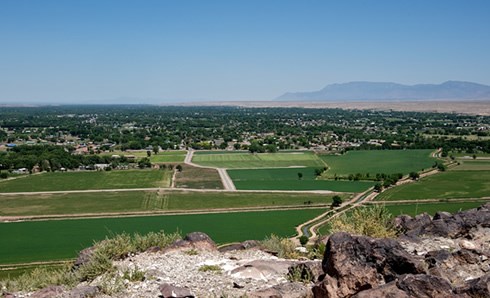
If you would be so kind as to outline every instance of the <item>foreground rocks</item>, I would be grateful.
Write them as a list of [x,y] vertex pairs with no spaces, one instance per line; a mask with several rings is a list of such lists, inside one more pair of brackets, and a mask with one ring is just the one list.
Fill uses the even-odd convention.
[[474,209],[453,214],[439,212],[434,217],[424,214],[413,218],[406,216],[398,217],[395,222],[405,232],[401,239],[377,239],[340,233],[329,236],[322,265],[326,276],[312,288],[315,297],[486,297],[490,297],[490,203]]
[[[274,253],[261,250],[259,242],[249,241],[231,245],[218,250],[215,243],[204,233],[192,233],[164,249],[154,247],[145,252],[114,262],[115,272],[102,275],[90,282],[85,282],[72,289],[53,286],[31,293],[5,293],[4,297],[202,297],[330,297],[334,298],[353,297],[361,298],[368,297],[490,297],[490,203],[482,207],[454,214],[439,212],[433,218],[425,214],[413,218],[406,216],[399,217],[394,221],[404,233],[397,239],[378,239],[341,233],[332,234],[327,240],[323,260],[287,260],[276,257]],[[83,250],[74,269],[90,260],[91,249]],[[139,273],[141,278],[131,278]]]

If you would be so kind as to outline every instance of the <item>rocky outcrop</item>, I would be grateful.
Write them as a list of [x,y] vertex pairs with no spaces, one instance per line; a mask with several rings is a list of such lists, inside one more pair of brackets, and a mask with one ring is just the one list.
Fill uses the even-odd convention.
[[409,237],[416,237],[424,235],[429,236],[436,236],[448,238],[457,238],[466,235],[474,228],[478,226],[485,227],[490,227],[490,202],[478,208],[457,212],[453,215],[445,212],[438,212],[432,218],[427,214],[418,215],[414,218],[407,216],[401,216],[396,218],[395,225],[402,230],[405,235]]
[[445,212],[437,212],[434,217],[424,214],[415,217],[403,216],[396,218],[395,224],[406,233],[399,239],[377,239],[361,236],[355,236],[344,233],[338,233],[330,236],[327,242],[323,263],[324,278],[312,288],[316,297],[477,297],[490,297],[490,202],[478,208],[452,214]]
[[194,296],[189,289],[185,288],[179,287],[174,286],[167,283],[163,283],[159,288],[161,295],[162,298],[193,298]]
[[218,249],[215,243],[207,234],[200,232],[194,232],[186,235],[183,239],[175,241],[175,242],[163,250],[164,253],[170,251],[188,249],[205,250],[214,251]]
[[412,256],[394,239],[378,239],[362,236],[353,236],[346,233],[337,233],[330,236],[326,246],[326,250],[322,264],[324,273],[326,274],[324,280],[313,288],[315,295],[321,297],[349,297],[361,291],[377,287],[397,279],[400,276],[404,274],[418,274],[425,273],[425,269],[422,262],[416,259]]

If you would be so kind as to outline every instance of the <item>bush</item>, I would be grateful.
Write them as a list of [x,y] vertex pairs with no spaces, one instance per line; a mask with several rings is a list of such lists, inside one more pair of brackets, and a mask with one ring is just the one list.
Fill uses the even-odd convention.
[[341,206],[341,205],[343,201],[341,197],[337,195],[335,195],[332,199],[332,205],[330,206],[334,207],[338,207]]
[[308,242],[309,238],[305,235],[301,235],[303,236],[299,237],[299,241],[302,246],[305,246]]
[[282,238],[275,235],[271,234],[272,235],[261,242],[262,247],[272,252],[277,253],[278,257],[283,258],[291,258],[289,259],[297,258],[299,255],[297,251],[295,250],[296,246],[290,239],[286,238]]
[[8,173],[3,172],[1,173],[0,174],[0,179],[7,179],[8,177]]
[[356,208],[351,212],[345,213],[333,219],[330,223],[330,230],[332,233],[339,232],[346,232],[359,235],[382,238],[392,237],[396,236],[397,232],[392,223],[392,216],[384,206],[376,205]]

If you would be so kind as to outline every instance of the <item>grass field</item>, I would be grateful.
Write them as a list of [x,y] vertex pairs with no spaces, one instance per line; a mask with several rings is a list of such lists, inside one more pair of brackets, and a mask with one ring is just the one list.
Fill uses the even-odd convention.
[[2,241],[0,248],[0,264],[17,263],[66,259],[75,257],[78,251],[91,245],[94,240],[100,240],[112,233],[133,232],[145,233],[152,231],[164,230],[168,232],[180,231],[184,234],[193,231],[201,231],[207,233],[218,243],[225,243],[250,239],[263,239],[272,233],[281,236],[292,236],[295,232],[293,227],[325,211],[321,209],[309,210],[298,210],[215,214],[141,217],[44,221],[9,223],[0,223],[0,233]]
[[[315,168],[308,167],[306,168],[291,168],[261,169],[239,170],[228,170],[227,172],[232,179],[237,189],[244,190],[251,190],[255,189],[262,190],[328,190],[342,192],[362,192],[375,184],[371,182],[355,181],[315,180]],[[298,172],[303,175],[301,179],[298,179]]]
[[457,166],[450,169],[453,171],[490,171],[490,160],[462,160],[458,161],[461,164]]
[[469,198],[473,198],[486,197],[490,196],[490,171],[458,171],[452,170],[424,178],[417,182],[397,186],[382,193],[375,199],[380,200],[411,200],[434,199]]
[[185,159],[186,153],[186,151],[162,151],[157,154],[152,153],[150,160],[153,163],[183,163]]
[[[133,191],[129,192],[112,192],[57,194],[29,195],[6,195],[0,196],[0,216],[26,216],[67,214],[133,212],[159,210],[167,210],[171,211],[182,210],[197,210],[221,208],[270,207],[279,206],[303,206],[305,201],[309,201],[313,204],[330,204],[333,195],[281,193],[242,193],[202,192],[170,191],[161,193],[151,192]],[[345,194],[344,199],[349,198]]]
[[45,173],[27,176],[27,177],[4,181],[0,182],[0,192],[25,192],[48,191],[82,190],[91,189],[119,189],[138,188],[169,187],[171,178],[171,172],[158,170],[124,170],[122,171],[100,171],[66,172]]
[[387,174],[400,173],[407,174],[412,171],[419,171],[430,168],[433,164],[435,159],[429,156],[433,150],[369,150],[365,151],[349,151],[345,154],[341,155],[320,155],[320,158],[330,167],[326,173],[327,178],[336,175],[344,175],[360,173],[374,175],[377,173],[383,173]]
[[481,202],[442,202],[440,203],[418,204],[406,204],[386,205],[386,208],[395,216],[403,214],[414,216],[421,213],[426,212],[431,215],[433,215],[438,211],[446,211],[452,213],[459,212],[457,211],[470,209],[478,207],[485,203]]
[[195,152],[192,162],[204,166],[223,168],[266,168],[289,167],[324,167],[322,161],[312,152],[306,151],[304,152],[263,153],[255,154],[242,152],[238,153],[224,152]]
[[180,188],[205,189],[223,189],[223,185],[220,177],[218,171],[214,169],[202,168],[195,167],[183,164],[181,172],[177,172],[175,178],[175,187]]

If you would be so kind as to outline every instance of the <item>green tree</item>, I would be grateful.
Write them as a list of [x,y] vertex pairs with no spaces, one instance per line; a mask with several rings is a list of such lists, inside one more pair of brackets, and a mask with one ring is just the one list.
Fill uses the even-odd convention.
[[341,206],[341,205],[343,202],[342,198],[340,196],[336,195],[332,198],[332,202],[331,206],[333,207],[337,207]]
[[302,180],[303,176],[303,173],[299,172],[297,174],[299,180]]

